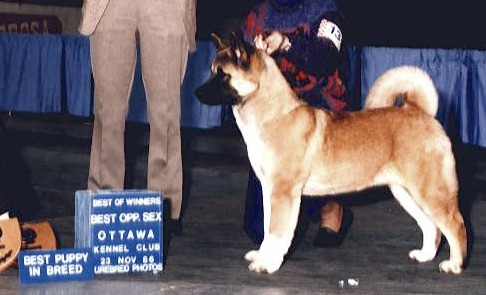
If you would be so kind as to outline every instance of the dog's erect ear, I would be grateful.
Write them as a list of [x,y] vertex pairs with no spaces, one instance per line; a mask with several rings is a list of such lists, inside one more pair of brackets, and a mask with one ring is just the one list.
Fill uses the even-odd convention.
[[230,35],[230,46],[234,49],[236,49],[242,46],[243,41],[243,37],[241,32],[237,32],[233,31]]
[[211,35],[210,35],[215,45],[217,51],[219,51],[223,49],[228,47],[228,46],[224,44],[220,37],[216,34],[215,33],[211,33]]
[[232,32],[230,36],[230,45],[233,52],[234,62],[239,65],[243,67],[248,67],[250,63],[250,55],[254,52],[254,48],[245,42],[241,33],[239,34]]

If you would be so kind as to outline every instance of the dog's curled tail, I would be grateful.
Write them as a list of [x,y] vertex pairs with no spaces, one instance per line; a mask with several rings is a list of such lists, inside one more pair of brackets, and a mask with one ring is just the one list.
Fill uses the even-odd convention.
[[435,116],[438,108],[438,94],[435,86],[429,75],[423,70],[417,67],[411,66],[400,66],[389,70],[379,77],[373,85],[366,99],[365,108],[375,108],[388,107],[398,105],[404,108],[409,107],[417,107],[421,109],[431,116]]

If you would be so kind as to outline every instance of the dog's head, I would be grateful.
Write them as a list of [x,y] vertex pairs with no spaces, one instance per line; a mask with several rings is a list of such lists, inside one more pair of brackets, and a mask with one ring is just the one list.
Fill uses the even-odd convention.
[[211,35],[217,51],[216,56],[211,67],[212,74],[206,82],[196,89],[196,95],[201,102],[210,105],[219,105],[223,104],[234,105],[242,103],[253,93],[258,89],[258,85],[259,77],[263,67],[263,62],[261,58],[261,54],[253,47],[243,41],[240,37],[233,33],[230,38],[230,43],[226,44],[215,34]]

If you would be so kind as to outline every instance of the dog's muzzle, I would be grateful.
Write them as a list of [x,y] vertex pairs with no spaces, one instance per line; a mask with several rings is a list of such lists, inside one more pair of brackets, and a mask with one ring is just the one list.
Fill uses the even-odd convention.
[[232,105],[237,104],[241,99],[237,92],[229,83],[229,77],[220,70],[218,72],[210,77],[205,83],[201,85],[195,90],[195,94],[200,101],[202,103],[210,105],[224,105],[222,104]]

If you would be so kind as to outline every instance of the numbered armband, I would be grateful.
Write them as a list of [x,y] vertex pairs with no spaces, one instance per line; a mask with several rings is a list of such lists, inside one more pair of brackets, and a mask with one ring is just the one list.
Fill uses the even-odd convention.
[[326,19],[322,19],[319,25],[319,27],[317,33],[317,37],[320,38],[326,38],[330,40],[334,44],[338,51],[340,51],[342,39],[342,33],[339,27],[333,22]]

